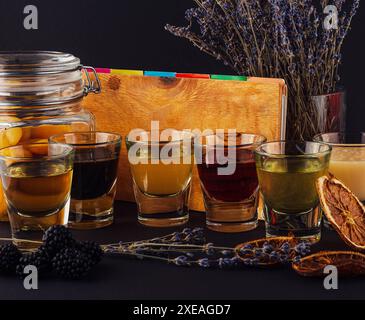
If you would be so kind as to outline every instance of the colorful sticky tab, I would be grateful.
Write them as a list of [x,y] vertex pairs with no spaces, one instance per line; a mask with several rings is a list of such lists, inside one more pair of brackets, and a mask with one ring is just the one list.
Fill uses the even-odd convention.
[[219,80],[243,81],[247,81],[247,77],[246,76],[242,76],[226,75],[210,75],[210,79]]
[[111,72],[111,74],[122,75],[128,75],[143,76],[144,74],[145,73],[141,70],[134,70],[118,69],[112,69]]
[[111,73],[111,69],[107,68],[95,68],[96,72],[98,73],[102,73],[107,74]]
[[144,76],[162,77],[175,77],[176,75],[176,73],[174,72],[168,72],[152,71],[144,71]]
[[205,79],[210,79],[210,75],[206,74],[200,74],[184,73],[176,73],[176,78],[188,78]]

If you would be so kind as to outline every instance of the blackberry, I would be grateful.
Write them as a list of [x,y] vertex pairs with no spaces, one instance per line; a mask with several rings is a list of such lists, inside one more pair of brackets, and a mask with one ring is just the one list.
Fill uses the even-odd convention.
[[24,268],[28,265],[34,265],[37,269],[39,274],[42,275],[47,272],[50,271],[51,267],[51,259],[48,253],[44,248],[40,247],[37,251],[25,254],[19,259],[19,263],[16,267],[16,273],[20,276],[25,276],[24,272]]
[[67,248],[62,250],[58,253],[55,256],[52,260],[52,265],[53,269],[57,275],[63,278],[68,279],[78,279],[88,274],[92,266],[92,262],[89,257],[80,251],[76,249],[72,248]]
[[9,273],[14,272],[21,256],[21,254],[17,247],[13,244],[8,244],[0,246],[0,272],[4,272]]
[[45,233],[43,237],[44,242],[42,246],[48,253],[51,258],[55,256],[58,252],[65,248],[73,247],[75,245],[75,241],[69,229],[64,226],[60,225],[54,225],[49,228]]
[[101,261],[103,253],[103,251],[100,246],[100,245],[94,242],[90,241],[83,241],[77,243],[76,247],[79,251],[88,256],[93,266],[97,264]]

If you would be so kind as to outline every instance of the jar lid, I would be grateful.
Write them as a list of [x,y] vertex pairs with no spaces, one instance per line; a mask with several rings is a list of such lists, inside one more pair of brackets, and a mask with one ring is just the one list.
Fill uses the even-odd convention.
[[12,52],[0,52],[0,75],[14,75],[27,74],[31,75],[56,73],[75,70],[80,67],[80,59],[71,54],[51,51],[28,51]]
[[[51,51],[26,51],[4,52],[0,52],[0,107],[15,106],[55,105],[75,101],[81,98],[89,92],[100,93],[100,82],[97,76],[95,69],[91,67],[85,67],[80,64],[80,59],[71,54]],[[90,70],[93,77],[89,76]]]

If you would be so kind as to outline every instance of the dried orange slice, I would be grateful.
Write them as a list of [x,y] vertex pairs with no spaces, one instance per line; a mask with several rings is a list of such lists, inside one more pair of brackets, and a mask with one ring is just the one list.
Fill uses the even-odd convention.
[[316,277],[325,276],[324,272],[324,268],[329,265],[332,265],[337,267],[340,276],[352,276],[365,275],[365,255],[361,253],[357,252],[343,251],[323,251],[301,258],[299,262],[292,265],[294,270],[299,274],[303,276],[312,277]]
[[323,211],[331,224],[348,245],[357,250],[365,250],[365,207],[355,195],[340,181],[332,177],[323,176],[317,180],[316,185]]
[[[269,245],[272,249],[272,251],[277,251],[282,247],[284,243],[288,243],[292,247],[298,244],[298,240],[293,237],[275,237],[271,238],[264,238],[246,242],[240,244],[235,247],[236,256],[242,260],[253,258],[256,254],[248,248],[258,248],[263,249],[265,245],[267,246]],[[264,266],[270,267],[277,266],[283,264],[279,261],[270,259],[267,255],[260,260],[259,265]],[[289,254],[290,258],[296,255],[292,250]]]

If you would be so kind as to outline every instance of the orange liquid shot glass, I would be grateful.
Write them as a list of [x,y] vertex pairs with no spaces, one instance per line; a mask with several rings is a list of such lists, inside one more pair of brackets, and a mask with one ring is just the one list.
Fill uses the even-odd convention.
[[[140,141],[131,139],[127,136],[126,143],[129,152],[133,147],[141,147],[140,152],[135,153],[128,153],[128,157],[133,180],[133,188],[138,210],[138,221],[144,225],[154,227],[167,227],[178,226],[186,223],[189,218],[189,210],[188,206],[189,202],[192,171],[194,160],[192,152],[192,134],[185,132],[171,129],[170,133],[175,135],[172,140],[158,141]],[[166,147],[171,147],[174,151],[179,150],[177,154],[164,155],[162,151]],[[159,152],[158,157],[152,153],[152,146],[158,147]]]
[[190,180],[192,168],[191,164],[185,164],[181,163],[177,164],[166,164],[160,163],[158,164],[139,164],[135,165],[131,164],[131,170],[135,182],[141,191],[145,194],[153,196],[164,196],[173,195],[185,189]]

